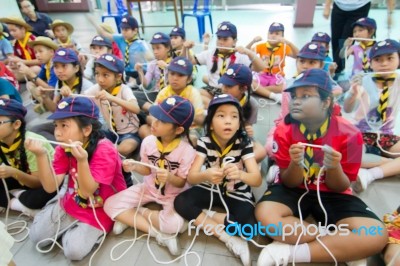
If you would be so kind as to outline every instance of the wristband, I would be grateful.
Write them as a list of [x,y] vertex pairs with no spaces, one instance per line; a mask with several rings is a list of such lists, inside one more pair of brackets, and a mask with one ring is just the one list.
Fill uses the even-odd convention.
[[30,80],[35,83],[36,83],[36,82],[39,77],[39,76],[36,75],[35,77]]

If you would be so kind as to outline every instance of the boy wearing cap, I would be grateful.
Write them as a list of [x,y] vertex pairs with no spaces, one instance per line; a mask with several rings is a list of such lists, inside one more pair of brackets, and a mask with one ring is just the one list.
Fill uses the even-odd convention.
[[[123,55],[121,51],[115,41],[111,38],[110,40],[112,43],[112,54],[113,54],[119,58],[119,59],[123,59]],[[105,31],[111,34],[113,34],[115,33],[113,29],[108,23],[104,22],[99,25],[100,29],[101,28]]]
[[110,40],[102,37],[103,36],[96,35],[92,40],[90,46],[90,51],[93,56],[90,56],[89,59],[86,64],[84,72],[84,77],[91,81],[94,81],[94,63],[96,59],[97,58],[104,54],[112,54],[113,50],[112,49],[112,44]]
[[[222,76],[230,65],[236,63],[243,64],[249,66],[253,65],[253,68],[257,71],[261,71],[265,66],[265,65],[256,54],[249,49],[247,49],[241,46],[236,47],[237,37],[237,29],[235,25],[228,21],[224,21],[218,25],[216,46],[219,48],[210,49],[199,53],[194,56],[188,55],[186,49],[185,50],[183,56],[189,56],[193,64],[200,65],[206,65],[208,72],[207,76],[202,79],[207,85],[201,89],[204,106],[207,107],[211,99],[216,95],[221,94],[221,89],[222,85],[218,83],[219,78]],[[183,46],[188,49],[194,47],[195,43],[192,41],[187,41]]]
[[[282,23],[275,22],[270,25],[267,37],[267,41],[257,45],[253,49],[256,53],[267,65],[258,75],[258,80],[253,80],[254,93],[264,97],[266,97],[278,102],[281,102],[281,94],[283,87],[283,82],[282,77],[285,76],[284,69],[286,55],[295,59],[298,53],[298,48],[291,42],[284,38],[284,27]],[[257,36],[247,46],[248,49],[255,43],[262,40],[261,36]]]
[[6,37],[8,35],[4,30],[2,23],[0,23],[0,62],[3,62],[4,64],[8,64],[8,57],[12,56],[13,54],[13,48],[10,42]]
[[329,72],[331,76],[334,76],[337,65],[329,55],[330,43],[331,39],[329,35],[327,33],[323,32],[318,32],[313,35],[311,42],[318,43],[324,47],[326,51],[326,56],[324,60],[325,65],[324,66],[324,70]]
[[8,17],[0,19],[0,22],[6,23],[9,29],[11,34],[15,40],[13,47],[14,49],[14,56],[9,57],[9,65],[15,76],[17,77],[18,81],[24,81],[25,77],[18,72],[18,63],[22,62],[23,63],[31,68],[34,73],[38,74],[40,71],[40,62],[36,59],[33,48],[29,47],[28,42],[33,41],[37,38],[31,33],[32,27],[28,24],[20,17]]
[[[372,46],[376,43],[374,39],[376,35],[376,31],[377,27],[376,22],[374,19],[367,17],[361,18],[352,24],[353,37],[348,38],[345,42],[340,52],[339,56],[342,58],[347,58],[351,55],[354,55],[354,60],[351,77],[359,73],[365,73],[370,71],[370,61],[369,54]],[[355,40],[359,44],[353,44]]]
[[400,158],[398,155],[400,151],[399,145],[400,137],[395,134],[395,129],[400,110],[400,83],[399,74],[396,72],[400,64],[399,54],[400,50],[400,45],[397,41],[390,39],[378,42],[371,48],[369,55],[371,62],[370,66],[373,72],[386,72],[386,74],[365,75],[361,80],[354,79],[353,83],[344,102],[344,112],[351,112],[351,120],[359,129],[362,132],[366,155],[364,153],[362,164],[354,190],[360,192],[367,189],[368,185],[375,180],[393,176],[400,173]]
[[110,54],[104,54],[95,61],[96,82],[98,82],[83,94],[95,96],[97,106],[99,107],[102,115],[107,124],[108,128],[106,132],[106,137],[117,144],[118,152],[127,158],[139,145],[141,140],[137,133],[139,126],[139,121],[137,115],[140,111],[137,101],[130,87],[122,83],[123,78],[124,66],[123,62],[115,56]]
[[184,47],[183,45],[186,39],[186,33],[184,29],[180,27],[174,27],[171,31],[169,36],[170,36],[173,56],[174,58],[181,55],[182,54],[182,50]]
[[[355,180],[360,166],[362,153],[362,137],[357,128],[352,125],[342,117],[331,115],[333,101],[331,80],[329,74],[321,69],[309,69],[299,74],[293,84],[285,90],[291,94],[290,112],[283,123],[279,124],[274,136],[274,152],[280,171],[278,182],[269,188],[256,206],[255,214],[258,221],[264,226],[281,223],[283,227],[288,226],[295,228],[302,223],[307,229],[309,224],[303,221],[310,213],[318,224],[334,224],[340,228],[344,228],[349,234],[331,234],[320,228],[319,234],[314,234],[314,230],[299,230],[289,236],[267,231],[267,235],[275,240],[263,249],[258,258],[258,265],[274,265],[278,262],[286,265],[290,262],[299,263],[322,262],[332,262],[334,257],[336,262],[349,262],[370,256],[379,252],[383,249],[387,241],[387,233],[382,222],[368,207],[362,200],[352,194],[351,182]],[[358,229],[360,225],[381,229],[380,234],[372,235],[367,232],[351,233],[353,229]],[[321,148],[309,147],[303,144],[310,144],[324,146]],[[321,211],[322,207],[329,211],[325,214]],[[318,175],[323,166],[325,171]],[[326,243],[326,247],[321,246],[320,242]],[[301,207],[297,206],[301,199]],[[320,206],[319,200],[324,203]]]
[[125,79],[129,85],[133,87],[140,82],[137,71],[134,68],[136,63],[145,63],[153,59],[153,57],[145,41],[139,38],[138,27],[139,26],[137,21],[134,17],[130,16],[124,16],[121,21],[121,23],[119,26],[122,34],[111,34],[100,27],[94,19],[95,18],[90,18],[94,26],[101,36],[114,40],[117,44],[120,50],[123,54],[123,59],[125,67]]
[[82,46],[73,38],[72,39],[72,34],[74,30],[74,28],[70,23],[62,21],[62,20],[57,19],[50,25],[55,37],[54,42],[60,47],[64,48],[68,48],[76,50],[77,52],[81,50]]

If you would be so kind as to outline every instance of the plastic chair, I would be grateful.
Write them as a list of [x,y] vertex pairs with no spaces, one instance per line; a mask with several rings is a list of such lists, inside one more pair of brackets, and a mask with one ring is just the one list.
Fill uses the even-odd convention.
[[116,23],[118,32],[121,33],[119,26],[121,22],[123,16],[127,14],[127,9],[124,5],[123,1],[121,0],[114,0],[115,5],[117,10],[118,11],[114,12],[111,9],[111,0],[108,0],[107,3],[107,12],[102,15],[102,22],[104,22],[105,18],[111,17],[114,18],[115,22]]
[[203,39],[203,35],[205,32],[205,17],[209,16],[210,25],[211,29],[211,33],[213,33],[212,18],[210,10],[210,1],[208,0],[203,0],[203,8],[199,10],[198,8],[199,6],[199,0],[194,0],[193,10],[190,12],[183,13],[182,18],[182,28],[184,28],[184,21],[186,17],[194,17],[197,19],[199,36],[200,41],[201,43]]

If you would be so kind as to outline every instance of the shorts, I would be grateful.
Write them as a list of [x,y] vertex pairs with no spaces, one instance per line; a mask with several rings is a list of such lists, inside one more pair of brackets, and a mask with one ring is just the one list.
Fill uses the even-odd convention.
[[[334,224],[343,219],[353,217],[361,217],[372,218],[378,220],[380,220],[369,208],[363,201],[356,196],[331,192],[320,192],[322,203],[328,214],[328,224]],[[288,188],[281,184],[274,184],[263,195],[259,202],[268,201],[279,202],[289,207],[295,217],[299,217],[298,202],[299,198],[307,191],[301,188]],[[301,208],[302,216],[304,219],[311,214],[317,222],[325,223],[324,213],[319,204],[317,196],[317,191],[311,189],[301,202]]]
[[205,90],[211,95],[214,97],[214,96],[221,95],[222,93],[222,89],[220,88],[215,87],[211,86],[207,85],[209,86],[202,87],[201,89]]
[[400,244],[400,207],[395,211],[393,213],[385,214],[383,218],[383,220],[387,229],[389,238],[388,243],[391,244]]
[[258,78],[261,86],[265,87],[266,86],[270,86],[277,85],[278,80],[276,76],[276,74],[273,74],[265,72],[260,72],[262,73],[258,73]]
[[159,92],[160,91],[134,91],[134,96],[135,96],[139,106],[142,110],[143,105],[146,103],[156,102],[155,101],[156,99]]
[[[141,139],[138,134],[138,132],[136,132],[134,133],[118,134],[118,140],[117,144],[119,144],[123,141],[127,139],[133,139],[139,144],[141,143]],[[106,130],[105,133],[106,137],[112,142],[115,143],[117,139],[117,136],[112,131],[108,130]]]
[[[382,153],[381,149],[378,147],[377,142],[377,137],[378,137],[376,133],[362,133],[363,139],[363,141],[366,146],[366,152],[369,153],[375,154],[380,156]],[[379,143],[382,148],[382,149],[387,151],[393,146],[400,140],[400,137],[395,135],[384,134],[380,134],[380,136]]]

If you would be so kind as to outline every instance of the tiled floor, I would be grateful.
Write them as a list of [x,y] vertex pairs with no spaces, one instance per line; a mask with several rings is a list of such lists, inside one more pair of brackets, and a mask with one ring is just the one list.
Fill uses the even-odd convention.
[[[237,25],[239,34],[238,45],[245,45],[257,34],[265,37],[269,25],[274,21],[284,22],[286,28],[285,37],[300,47],[311,38],[312,34],[318,31],[329,31],[329,21],[323,19],[321,9],[316,10],[313,28],[293,28],[293,11],[291,7],[269,6],[267,9],[245,11],[241,10],[227,11],[213,11],[213,19],[216,26],[220,21],[228,20]],[[157,265],[149,252],[145,238],[138,240],[124,257],[117,261],[112,261],[110,257],[110,251],[119,241],[132,239],[134,235],[133,229],[129,229],[119,236],[109,235],[100,250],[93,259],[92,265]],[[201,260],[199,264],[194,255],[187,255],[188,265],[240,265],[240,261],[232,256],[232,255],[221,242],[212,237],[207,237],[202,233],[196,240],[192,250],[198,253]],[[399,200],[400,179],[396,177],[384,181],[374,182],[361,196],[379,216],[396,208]],[[48,254],[41,254],[36,251],[34,245],[28,240],[15,244],[12,249],[17,265],[89,265],[90,255],[80,262],[70,262],[66,260],[61,250],[56,247]],[[74,24],[75,30],[74,36],[79,40],[84,47],[88,47],[91,39],[95,34],[92,26],[87,19],[85,13],[53,13],[51,17],[63,19]],[[264,101],[260,109],[259,119],[255,129],[256,139],[265,144],[265,137],[279,111],[279,106]],[[378,21],[378,39],[387,37],[388,31],[384,25],[386,13],[384,10],[373,10],[370,15]],[[145,19],[148,24],[173,20],[173,12],[153,12],[146,14]],[[157,245],[154,240],[150,240],[150,246],[157,259],[165,262],[173,259],[166,249]],[[188,39],[198,40],[197,29],[194,19],[188,19],[186,26]],[[183,254],[191,243],[193,236],[188,236],[186,232],[179,236]],[[169,32],[171,28],[147,28],[146,33],[143,37],[148,40],[155,31],[162,31]],[[288,59],[286,71],[288,77],[294,73],[294,59]],[[260,250],[250,243],[251,255],[254,266]],[[46,114],[34,119],[31,113],[29,121],[33,124],[44,121]],[[397,25],[391,30],[393,39],[400,37],[396,35],[399,31],[399,23],[394,23]],[[265,185],[255,191],[256,195],[260,196],[265,189]],[[171,265],[185,265],[185,260],[181,259]],[[377,259],[369,261],[369,265],[381,265]],[[17,220],[17,214],[12,212],[9,220]],[[93,15],[100,18],[102,12],[96,11]],[[115,256],[122,253],[124,248],[118,249]],[[1,214],[0,218],[4,223],[4,214]],[[122,247],[127,247],[131,243],[125,243]],[[392,16],[396,19],[396,15]]]

